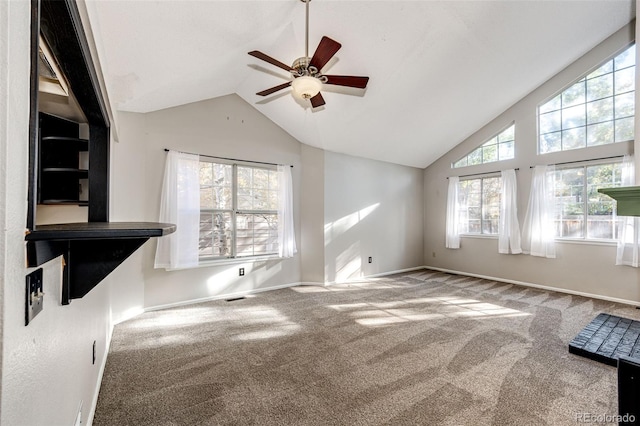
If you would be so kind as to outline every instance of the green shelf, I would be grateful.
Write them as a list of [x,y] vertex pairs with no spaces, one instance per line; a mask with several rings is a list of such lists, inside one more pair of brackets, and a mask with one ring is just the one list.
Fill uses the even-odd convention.
[[631,186],[627,187],[602,188],[597,191],[609,196],[617,201],[617,214],[620,216],[640,216],[640,186]]

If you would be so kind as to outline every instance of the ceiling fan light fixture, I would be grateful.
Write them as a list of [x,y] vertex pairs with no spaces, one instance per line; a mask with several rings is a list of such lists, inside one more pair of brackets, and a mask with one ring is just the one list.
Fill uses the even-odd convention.
[[309,76],[301,76],[294,79],[291,84],[295,93],[300,97],[307,100],[317,95],[321,91],[322,87],[322,82],[317,78]]

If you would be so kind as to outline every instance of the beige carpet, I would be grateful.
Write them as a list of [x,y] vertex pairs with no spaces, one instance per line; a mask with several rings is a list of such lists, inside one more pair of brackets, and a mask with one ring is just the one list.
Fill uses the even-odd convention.
[[617,415],[616,368],[567,353],[568,342],[601,311],[640,320],[640,311],[628,306],[490,281],[423,270],[358,283],[319,287],[299,287],[262,293],[236,301],[217,301],[143,314],[115,328],[93,425],[197,425],[220,424],[253,425],[575,425],[580,414]]

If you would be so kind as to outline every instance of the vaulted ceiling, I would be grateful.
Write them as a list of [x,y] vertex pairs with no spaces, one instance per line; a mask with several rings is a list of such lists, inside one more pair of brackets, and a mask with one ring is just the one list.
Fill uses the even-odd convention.
[[289,88],[263,99],[254,93],[289,81],[287,72],[246,54],[257,49],[288,65],[305,53],[305,4],[299,0],[271,1],[87,0],[87,9],[111,100],[123,111],[148,112],[235,93],[302,143],[336,152],[424,168],[635,17],[634,0],[564,1],[529,1],[513,0],[485,1],[377,1],[313,0],[310,4],[310,55],[325,34],[343,45],[324,70],[328,74],[370,76],[366,91],[335,86],[322,88],[326,106],[316,109],[293,97]]

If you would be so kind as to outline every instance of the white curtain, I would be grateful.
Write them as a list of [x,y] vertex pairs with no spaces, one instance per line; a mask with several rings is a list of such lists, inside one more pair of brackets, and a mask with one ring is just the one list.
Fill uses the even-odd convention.
[[176,232],[158,239],[158,242],[154,264],[155,268],[166,268],[170,269],[194,267],[198,265],[199,228],[200,212],[199,155],[169,151],[167,155],[161,201],[159,221],[163,223],[172,223],[176,225]]
[[458,218],[458,190],[459,177],[454,176],[449,178],[446,215],[446,236],[445,247],[451,249],[460,249],[460,240]]
[[[640,243],[640,218],[629,216],[618,216],[618,227],[616,265],[625,265],[635,267],[639,267],[638,255]],[[631,186],[635,185],[635,169],[633,156],[625,156],[623,160],[622,169],[622,186]]]
[[517,183],[515,169],[501,171],[501,179],[502,183],[501,196],[500,214],[498,236],[498,243],[499,253],[504,254],[517,254],[522,253],[521,244],[520,228],[517,216]]
[[292,257],[297,251],[295,239],[295,234],[293,212],[293,191],[291,171],[291,166],[278,165],[277,167],[279,190],[278,225],[279,257],[284,258]]
[[523,228],[522,239],[522,246],[523,252],[535,256],[550,258],[556,258],[555,245],[555,233],[554,228],[555,206],[554,192],[555,180],[555,166],[535,166],[532,181],[528,207]]

